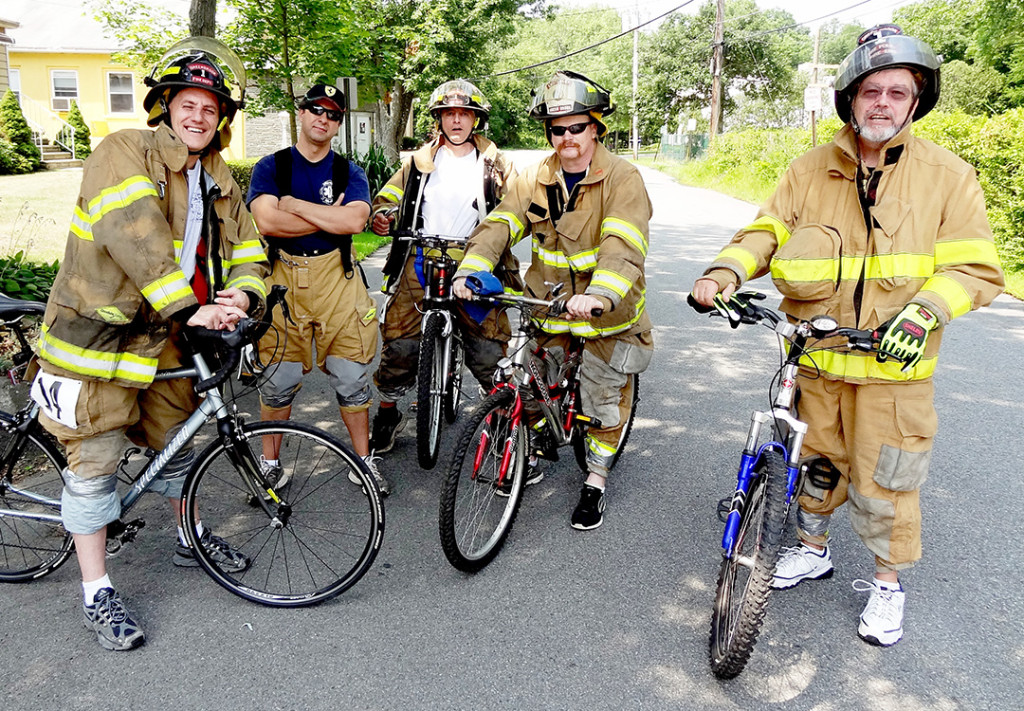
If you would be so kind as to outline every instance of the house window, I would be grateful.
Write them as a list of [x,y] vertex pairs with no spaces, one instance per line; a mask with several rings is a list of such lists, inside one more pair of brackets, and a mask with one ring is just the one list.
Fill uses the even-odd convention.
[[68,111],[70,107],[70,101],[78,99],[78,89],[77,72],[72,70],[51,70],[52,95],[51,102],[52,111]]
[[110,113],[134,113],[135,109],[134,98],[134,82],[132,73],[116,72],[111,72],[107,74]]
[[9,88],[17,96],[20,102],[20,93],[21,89],[20,82],[20,69],[9,69]]

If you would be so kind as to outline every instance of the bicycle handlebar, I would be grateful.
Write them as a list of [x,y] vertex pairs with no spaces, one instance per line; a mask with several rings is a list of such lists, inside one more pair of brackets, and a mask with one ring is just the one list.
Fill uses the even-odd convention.
[[[549,300],[504,293],[492,295],[480,295],[474,294],[470,301],[482,301],[491,303],[495,305],[506,304],[515,306],[533,311],[547,310],[549,315],[558,316],[566,313],[565,296],[559,295]],[[591,317],[597,317],[602,316],[605,310],[599,306],[591,310]]]

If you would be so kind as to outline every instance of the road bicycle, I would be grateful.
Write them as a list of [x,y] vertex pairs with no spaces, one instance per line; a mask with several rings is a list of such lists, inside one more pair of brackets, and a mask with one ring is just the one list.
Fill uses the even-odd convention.
[[[456,444],[442,484],[439,511],[439,532],[445,556],[456,569],[475,573],[490,563],[501,550],[516,518],[521,501],[529,455],[538,448],[549,458],[558,460],[557,448],[572,445],[579,468],[586,471],[586,432],[589,427],[600,427],[602,423],[581,413],[579,375],[583,350],[583,339],[573,339],[563,358],[537,344],[536,337],[542,333],[536,322],[537,318],[556,318],[565,312],[564,297],[558,295],[563,285],[555,285],[550,301],[505,293],[475,299],[519,310],[519,327],[508,345],[508,356],[500,360],[494,388],[458,426],[455,436]],[[639,377],[630,374],[631,409],[620,435],[613,467],[628,442],[639,399]],[[540,420],[531,426],[529,410],[540,411]]]
[[[736,489],[730,498],[719,502],[718,515],[725,525],[722,541],[723,555],[711,620],[709,654],[712,671],[718,678],[729,679],[741,673],[750,657],[764,620],[770,587],[781,548],[784,529],[794,496],[801,490],[803,477],[810,477],[819,488],[834,488],[836,480],[822,479],[839,473],[817,472],[798,462],[808,424],[800,420],[796,409],[798,398],[797,376],[802,358],[807,368],[808,355],[825,350],[876,352],[884,326],[874,331],[840,327],[834,318],[825,315],[792,324],[784,315],[752,302],[766,297],[763,293],[739,292],[722,305],[735,329],[739,324],[762,324],[778,334],[782,361],[770,384],[771,411],[753,411],[739,466]],[[717,309],[700,305],[689,295],[688,302],[697,312],[723,316]]]
[[[269,326],[273,303],[283,303],[283,288],[273,288],[264,320],[243,319],[232,332],[186,328],[194,365],[159,371],[155,379],[192,378],[196,391],[205,397],[163,452],[145,451],[142,466],[129,464],[140,448],[127,449],[118,468],[118,478],[129,487],[121,499],[122,518],[108,525],[107,553],[113,555],[135,538],[145,521],[123,519],[167,464],[209,420],[216,420],[216,438],[199,453],[185,480],[182,498],[183,527],[198,564],[222,587],[248,600],[273,607],[301,607],[325,601],[347,590],[366,573],[380,549],[384,528],[384,512],[378,487],[363,460],[333,436],[314,427],[290,421],[246,423],[234,403],[248,391],[235,395],[232,377],[238,370],[242,348],[255,343]],[[53,572],[67,560],[73,549],[72,537],[63,527],[59,510],[65,457],[38,421],[39,406],[31,400],[14,414],[0,414],[0,582],[27,582]],[[250,562],[243,571],[225,570],[200,544],[196,528],[200,509],[203,524],[241,552]],[[291,480],[279,490],[261,475],[259,456],[264,436],[281,438],[280,465]],[[5,299],[0,300],[0,327],[20,334],[25,316],[42,313],[43,304]],[[22,369],[32,353],[22,333],[14,370]]]
[[396,234],[395,239],[409,243],[411,247],[421,251],[424,295],[420,308],[422,314],[417,376],[416,430],[418,462],[422,469],[431,470],[436,464],[440,448],[442,421],[453,424],[458,416],[461,398],[465,353],[462,337],[455,315],[457,301],[450,289],[458,263],[449,253],[450,250],[462,250],[466,244],[466,238],[431,235],[416,231]]

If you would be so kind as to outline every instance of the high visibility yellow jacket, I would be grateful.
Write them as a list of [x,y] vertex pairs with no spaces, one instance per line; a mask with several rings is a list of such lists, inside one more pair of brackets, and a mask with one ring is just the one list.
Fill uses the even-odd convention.
[[[179,262],[189,205],[185,167],[189,150],[165,124],[154,130],[122,130],[105,138],[85,163],[82,184],[70,228],[65,256],[51,292],[37,351],[41,359],[76,377],[109,381],[133,387],[145,387],[152,382],[174,315],[199,305]],[[215,151],[201,159],[208,178],[208,203],[204,210],[211,248],[207,275],[211,290],[238,286],[264,305],[266,292],[263,277],[269,272],[265,246],[244,204],[244,197],[220,155]]]
[[[438,139],[423,146],[402,162],[401,166],[374,198],[372,206],[373,214],[395,206],[400,208],[394,227],[395,231],[413,230],[422,225],[423,192],[430,174],[436,169],[434,159],[442,144]],[[471,139],[483,160],[484,168],[480,184],[466,187],[478,191],[477,200],[483,202],[482,214],[486,214],[494,208],[505,194],[509,184],[516,176],[516,170],[493,142],[475,132]],[[392,241],[383,275],[382,291],[387,292],[396,288],[399,276],[412,253],[408,242]],[[502,256],[500,275],[507,290],[522,293],[522,287],[518,259],[509,251]],[[462,250],[453,249],[448,252],[456,261],[463,257]]]
[[606,298],[612,305],[602,316],[589,320],[544,319],[539,326],[548,333],[571,333],[586,338],[631,335],[652,329],[645,307],[646,290],[644,263],[649,247],[649,222],[653,208],[638,169],[598,144],[588,171],[571,196],[567,193],[557,153],[529,168],[513,182],[506,197],[473,234],[456,276],[465,276],[477,271],[491,271],[502,250],[528,236],[532,236],[532,259],[526,275],[527,294],[545,299],[550,289],[544,282],[564,283],[566,295],[586,294]]
[[[705,273],[720,284],[742,282],[769,273],[783,297],[782,311],[800,320],[824,313],[835,317],[841,326],[874,329],[888,321],[910,303],[923,304],[937,315],[942,326],[953,318],[990,303],[1003,289],[1003,277],[987,218],[983,195],[972,166],[934,143],[913,136],[908,125],[883,150],[874,206],[870,208],[871,229],[869,234],[857,187],[859,163],[854,132],[848,124],[830,142],[795,159],[753,223],[740,230]],[[813,355],[814,362],[826,377],[854,382],[906,381],[930,378],[935,369],[943,330],[941,326],[929,335],[924,359],[906,373],[897,362],[878,363],[873,354],[824,351]]]

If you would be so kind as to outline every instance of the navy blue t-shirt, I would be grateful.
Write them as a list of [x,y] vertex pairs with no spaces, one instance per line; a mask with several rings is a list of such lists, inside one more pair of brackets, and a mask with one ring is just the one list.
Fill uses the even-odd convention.
[[[335,155],[333,151],[317,163],[311,163],[292,145],[292,176],[291,195],[301,200],[328,205],[333,204],[333,163]],[[338,247],[337,236],[323,231],[318,231],[309,235],[292,238],[277,238],[267,235],[268,244],[288,252],[308,254],[327,251]],[[275,155],[271,154],[261,159],[254,168],[247,198],[247,206],[261,194],[270,194],[280,198],[281,194],[276,183]],[[343,206],[360,201],[370,204],[369,186],[364,170],[350,161],[348,182],[342,201]]]

